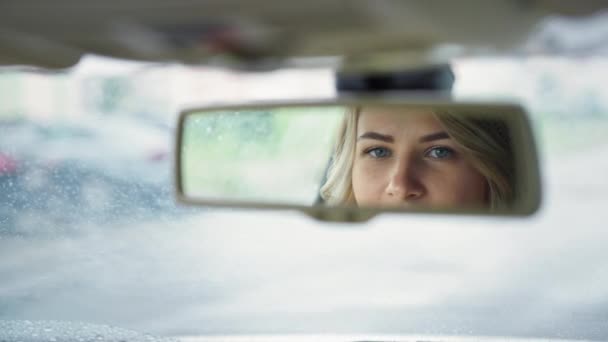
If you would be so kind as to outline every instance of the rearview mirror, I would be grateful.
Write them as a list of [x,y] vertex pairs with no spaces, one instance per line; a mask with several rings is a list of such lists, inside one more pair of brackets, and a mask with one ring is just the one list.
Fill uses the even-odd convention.
[[350,101],[301,102],[190,109],[180,114],[176,156],[176,184],[178,200],[190,204],[268,209],[297,209],[324,220],[351,221],[365,220],[382,211],[508,215],[529,215],[536,211],[540,202],[540,182],[535,145],[527,115],[521,106],[509,104],[439,103],[417,103],[402,101]]

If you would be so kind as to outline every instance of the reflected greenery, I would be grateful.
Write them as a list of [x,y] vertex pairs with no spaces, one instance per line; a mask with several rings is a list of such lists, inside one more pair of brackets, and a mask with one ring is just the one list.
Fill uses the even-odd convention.
[[279,198],[286,201],[313,203],[326,168],[337,127],[344,111],[342,107],[293,108],[286,107],[266,110],[239,110],[196,113],[187,117],[184,124],[182,154],[183,182],[186,192],[203,197],[229,198],[233,200],[267,200],[276,202]]

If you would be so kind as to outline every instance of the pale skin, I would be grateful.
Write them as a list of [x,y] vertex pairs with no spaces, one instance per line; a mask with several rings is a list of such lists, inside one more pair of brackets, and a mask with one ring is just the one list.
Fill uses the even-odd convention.
[[459,146],[448,134],[437,118],[430,112],[419,109],[410,109],[383,107],[369,107],[362,109],[358,120],[356,149],[352,172],[352,186],[356,203],[360,206],[374,206],[407,207],[416,206],[438,208],[469,207],[482,207],[488,204],[488,186],[485,178],[472,166]]

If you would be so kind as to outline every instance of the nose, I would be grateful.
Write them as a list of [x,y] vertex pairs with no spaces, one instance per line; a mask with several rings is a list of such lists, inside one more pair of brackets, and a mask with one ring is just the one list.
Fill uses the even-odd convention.
[[391,200],[397,202],[411,202],[419,200],[424,196],[425,190],[420,178],[421,169],[414,160],[405,160],[399,162],[394,166],[387,185],[386,193]]

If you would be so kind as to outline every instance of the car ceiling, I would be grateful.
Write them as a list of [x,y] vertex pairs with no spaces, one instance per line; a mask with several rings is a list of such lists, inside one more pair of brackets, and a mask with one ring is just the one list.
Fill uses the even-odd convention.
[[[427,60],[441,46],[463,47],[467,52],[516,51],[543,20],[551,16],[588,16],[602,9],[605,2],[591,0],[572,2],[553,0],[472,0],[464,2],[432,0],[428,1],[360,0],[347,1],[317,0],[298,1],[226,0],[195,1],[191,0],[109,0],[105,1],[75,0],[36,1],[32,0],[8,0],[0,4],[0,65],[26,65],[47,68],[65,68],[76,64],[82,55],[90,53],[120,58],[149,61],[176,61],[186,63],[218,64],[251,68],[276,67],[284,61],[302,57],[323,57],[338,58],[350,65],[368,67],[381,64],[394,67],[395,63],[410,64]],[[463,49],[445,49],[444,57],[449,57]]]

